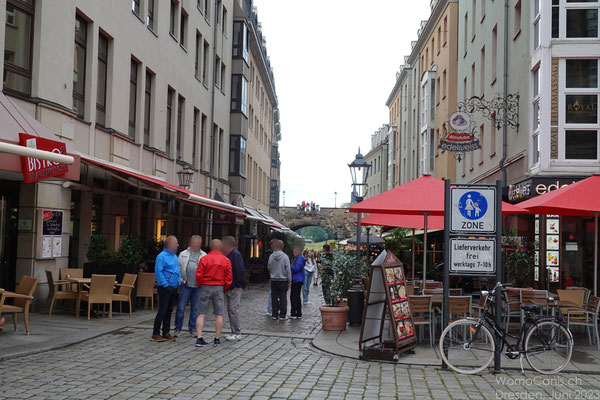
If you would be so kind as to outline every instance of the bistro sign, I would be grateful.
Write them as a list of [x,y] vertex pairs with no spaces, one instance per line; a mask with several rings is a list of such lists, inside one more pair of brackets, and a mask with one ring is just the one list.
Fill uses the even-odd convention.
[[[51,177],[62,175],[69,171],[66,164],[57,163],[32,157],[21,157],[23,175],[25,183],[31,183]],[[21,146],[67,155],[65,143],[23,133],[19,133],[20,141]]]

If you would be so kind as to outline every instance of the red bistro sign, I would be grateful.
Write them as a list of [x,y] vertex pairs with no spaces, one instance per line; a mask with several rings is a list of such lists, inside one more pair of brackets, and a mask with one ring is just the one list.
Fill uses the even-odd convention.
[[[31,183],[51,177],[62,175],[68,172],[68,165],[39,159],[32,157],[21,157],[24,180],[27,183]],[[66,147],[65,143],[23,133],[19,133],[20,141],[20,145],[27,147],[66,155]]]

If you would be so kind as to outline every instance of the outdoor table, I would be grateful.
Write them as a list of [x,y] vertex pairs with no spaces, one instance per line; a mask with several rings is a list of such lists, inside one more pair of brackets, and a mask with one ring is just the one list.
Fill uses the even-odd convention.
[[567,301],[556,300],[552,301],[548,300],[531,300],[524,303],[525,304],[537,305],[543,308],[548,308],[548,307],[552,309],[552,314],[554,317],[557,308],[579,308],[579,306],[573,302]]
[[[84,284],[91,284],[91,278],[82,278],[72,277],[68,277],[65,279],[73,283],[77,284],[77,294],[75,315],[79,318],[80,308],[80,304],[83,287]],[[119,283],[116,280],[115,283]]]

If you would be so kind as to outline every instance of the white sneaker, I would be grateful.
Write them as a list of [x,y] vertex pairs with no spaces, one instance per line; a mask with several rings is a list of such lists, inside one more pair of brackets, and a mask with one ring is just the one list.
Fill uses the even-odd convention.
[[181,330],[175,329],[173,336],[175,337],[179,337],[181,333]]
[[226,336],[226,338],[228,341],[236,341],[241,339],[241,335],[230,335]]

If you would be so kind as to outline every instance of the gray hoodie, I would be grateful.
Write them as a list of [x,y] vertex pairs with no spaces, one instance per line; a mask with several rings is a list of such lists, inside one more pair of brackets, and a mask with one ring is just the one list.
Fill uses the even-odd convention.
[[291,282],[292,277],[289,257],[282,251],[276,251],[269,257],[268,264],[268,269],[270,273],[270,277],[272,281],[286,281]]

